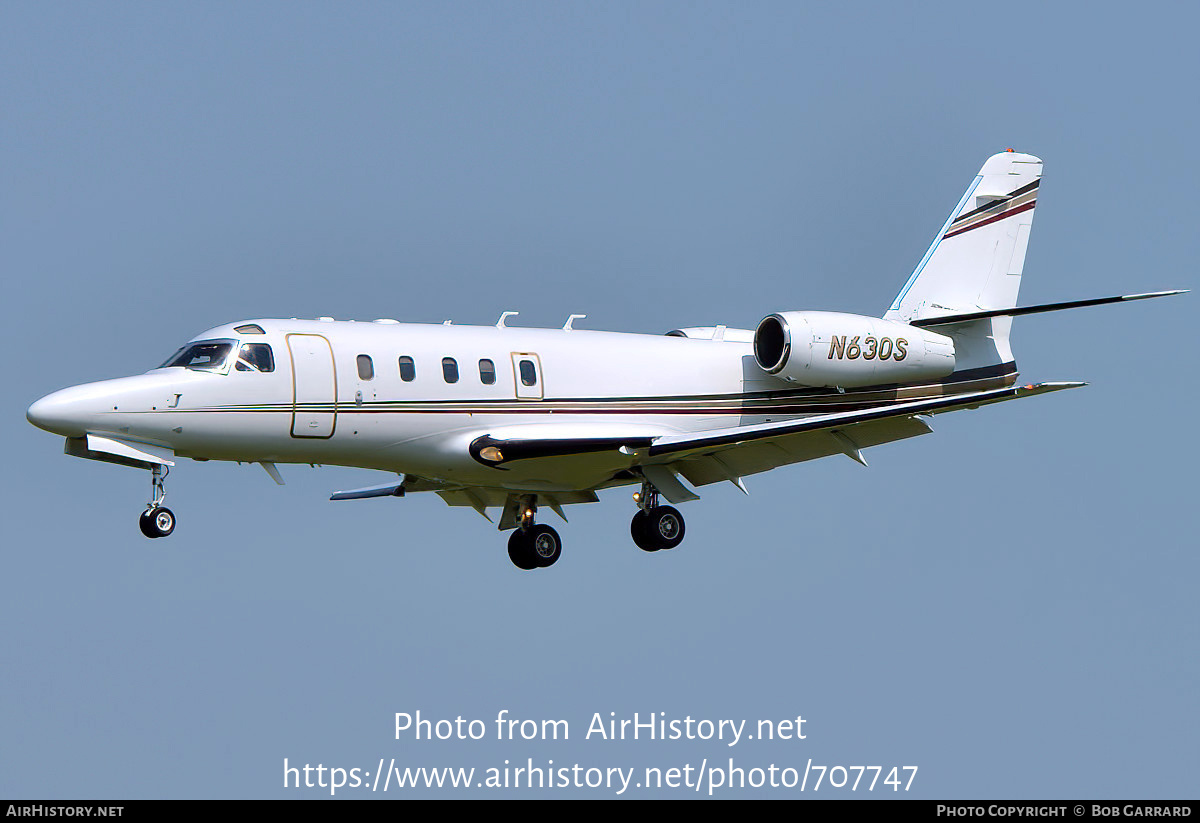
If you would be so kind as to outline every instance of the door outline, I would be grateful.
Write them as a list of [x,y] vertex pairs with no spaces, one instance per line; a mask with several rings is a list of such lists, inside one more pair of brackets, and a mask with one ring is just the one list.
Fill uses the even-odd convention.
[[[294,333],[285,336],[292,369],[293,395],[291,436],[295,438],[312,439],[327,439],[332,438],[336,429],[338,397],[336,363],[329,340],[321,334]],[[299,403],[299,386],[297,366],[297,351],[293,347],[292,338],[314,338],[322,342],[329,354],[329,374],[332,399],[332,410],[328,412],[322,411],[306,412],[296,410]],[[328,433],[310,434],[306,431],[312,427],[323,431],[324,415],[328,415]],[[313,353],[313,358],[320,358],[321,351]],[[308,363],[318,363],[316,359],[308,359]],[[323,405],[325,401],[316,401]],[[297,424],[301,424],[299,432]]]
[[[536,353],[528,352],[512,352],[510,354],[513,370],[515,395],[517,399],[526,400],[542,400],[544,395],[544,378],[539,357]],[[521,360],[529,360],[534,364],[536,382],[534,386],[525,386],[521,381],[519,365]]]

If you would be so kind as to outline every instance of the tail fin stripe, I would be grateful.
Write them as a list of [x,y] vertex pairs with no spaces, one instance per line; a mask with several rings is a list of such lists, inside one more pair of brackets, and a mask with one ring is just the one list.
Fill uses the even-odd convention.
[[1036,199],[1034,199],[995,215],[958,229],[953,230],[945,235],[943,239],[954,237],[1016,215],[1032,209],[1036,206]]
[[1040,178],[1005,195],[995,195],[997,199],[962,215],[953,221],[951,227],[964,223],[987,211],[995,209],[1038,188],[1040,182]]

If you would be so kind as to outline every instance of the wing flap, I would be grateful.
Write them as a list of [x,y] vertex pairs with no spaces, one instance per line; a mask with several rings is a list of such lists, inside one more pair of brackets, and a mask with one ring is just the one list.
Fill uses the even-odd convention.
[[778,467],[848,452],[846,446],[833,433],[842,433],[860,449],[930,433],[932,429],[922,418],[909,416],[853,425],[829,431],[816,431],[784,436],[761,443],[749,443],[715,452],[691,456],[670,465],[693,485],[698,487],[764,472]]

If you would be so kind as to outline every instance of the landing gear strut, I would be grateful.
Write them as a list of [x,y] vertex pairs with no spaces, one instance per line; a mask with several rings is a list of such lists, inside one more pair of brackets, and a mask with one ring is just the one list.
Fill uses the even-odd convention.
[[139,528],[147,538],[156,538],[165,537],[171,534],[175,526],[175,516],[171,510],[162,506],[162,502],[165,498],[165,490],[164,481],[170,469],[155,464],[152,468],[152,499],[139,517]]
[[659,505],[659,492],[650,482],[643,481],[641,491],[634,496],[640,509],[634,516],[631,523],[631,535],[636,545],[644,551],[651,552],[674,548],[682,542],[685,534],[685,524],[682,516],[674,507]]
[[514,565],[523,570],[549,567],[557,561],[561,553],[561,540],[556,530],[547,525],[535,523],[536,507],[536,496],[531,495],[521,498],[521,511],[518,528],[510,535],[508,543],[508,554]]

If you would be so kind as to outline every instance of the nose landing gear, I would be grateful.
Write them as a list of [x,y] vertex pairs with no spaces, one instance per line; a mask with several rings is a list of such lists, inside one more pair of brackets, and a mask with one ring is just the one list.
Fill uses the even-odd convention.
[[139,518],[139,528],[144,535],[149,538],[155,538],[166,537],[173,532],[176,521],[173,512],[169,509],[162,506],[165,495],[164,481],[170,470],[166,467],[156,465],[152,466],[152,499],[141,514]]
[[631,535],[635,544],[644,551],[652,552],[674,548],[682,542],[685,534],[685,524],[682,515],[674,507],[659,505],[659,491],[651,484],[644,480],[641,491],[635,496],[639,509],[631,521]]

